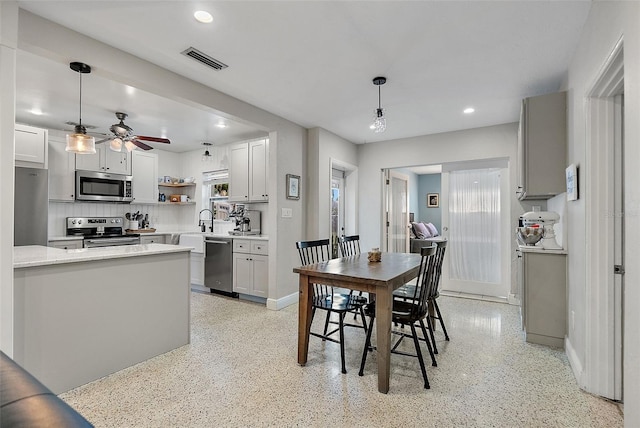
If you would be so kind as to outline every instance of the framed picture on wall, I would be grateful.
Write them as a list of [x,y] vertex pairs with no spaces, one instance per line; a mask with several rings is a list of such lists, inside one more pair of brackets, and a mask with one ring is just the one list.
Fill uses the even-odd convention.
[[290,174],[286,174],[286,198],[289,199],[300,200],[300,176]]
[[426,198],[427,202],[427,206],[428,208],[432,208],[439,207],[439,193],[429,193]]

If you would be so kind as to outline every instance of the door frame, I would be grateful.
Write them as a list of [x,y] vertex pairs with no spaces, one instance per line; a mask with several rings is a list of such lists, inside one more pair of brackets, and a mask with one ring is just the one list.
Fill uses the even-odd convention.
[[[585,199],[586,282],[585,287],[585,366],[582,372],[575,373],[580,385],[589,392],[612,399],[621,399],[621,379],[616,382],[616,371],[621,370],[622,358],[616,350],[616,313],[616,305],[613,270],[615,245],[614,238],[614,213],[615,207],[614,196],[610,189],[614,188],[614,147],[616,135],[615,103],[614,96],[624,90],[624,72],[623,41],[621,37],[585,95],[586,118]],[[596,230],[601,233],[589,233]]]
[[391,194],[390,189],[392,176],[405,181],[406,185],[406,217],[405,221],[406,227],[404,228],[405,232],[405,252],[409,253],[410,247],[409,232],[408,228],[409,224],[409,176],[405,174],[396,171],[392,168],[386,168],[381,171],[382,198],[383,204],[381,224],[382,237],[381,248],[383,252],[389,251],[389,229],[391,226],[391,220],[389,216],[389,209],[391,202]]

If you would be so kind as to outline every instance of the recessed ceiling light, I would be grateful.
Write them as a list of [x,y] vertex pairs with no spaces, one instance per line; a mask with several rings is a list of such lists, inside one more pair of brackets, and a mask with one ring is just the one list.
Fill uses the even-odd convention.
[[373,130],[374,128],[375,130],[375,125],[373,124],[372,123],[369,127],[369,129]]
[[476,110],[472,107],[468,107],[463,110],[463,113],[468,114],[474,113],[475,111]]
[[31,114],[39,116],[44,114],[40,108],[36,107],[35,107],[28,111],[31,113]]
[[226,128],[227,126],[227,124],[221,121],[219,122],[218,122],[215,126],[219,128]]
[[210,23],[214,20],[212,16],[209,12],[205,11],[196,11],[194,14],[195,19],[200,22],[203,23]]

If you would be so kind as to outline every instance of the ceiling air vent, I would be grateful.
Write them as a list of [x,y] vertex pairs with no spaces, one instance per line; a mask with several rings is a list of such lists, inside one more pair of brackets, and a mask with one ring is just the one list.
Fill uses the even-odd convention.
[[198,50],[193,47],[189,47],[189,48],[182,52],[182,54],[192,58],[201,63],[207,66],[216,70],[221,70],[229,66]]

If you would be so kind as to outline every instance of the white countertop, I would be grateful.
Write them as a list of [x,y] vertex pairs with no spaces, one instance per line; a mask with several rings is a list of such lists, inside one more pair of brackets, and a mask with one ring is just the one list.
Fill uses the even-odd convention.
[[[262,240],[268,240],[268,235],[255,235],[237,236],[229,235],[228,233],[218,234],[210,232],[190,231],[167,231],[157,230],[154,232],[148,232],[140,233],[141,237],[147,236],[170,235],[180,235],[184,234],[195,235],[202,235],[206,237],[228,238],[239,239]],[[80,236],[53,236],[48,238],[48,241],[57,241],[80,240],[84,238]]]
[[188,252],[192,248],[183,246],[160,244],[145,244],[141,245],[132,245],[91,248],[73,249],[60,249],[51,247],[39,246],[24,246],[14,247],[14,268],[22,268],[47,265],[101,260],[137,256],[152,255],[169,253]]
[[523,252],[539,253],[554,254],[567,254],[567,250],[563,249],[545,249],[541,246],[536,245],[534,246],[530,246],[519,244],[518,243],[519,250]]

